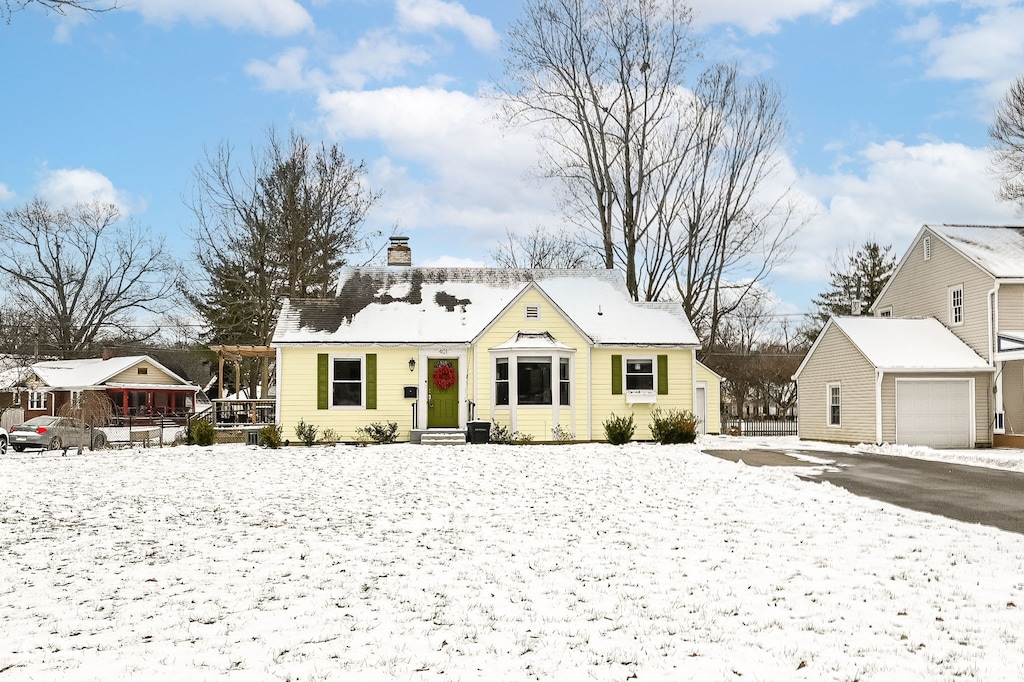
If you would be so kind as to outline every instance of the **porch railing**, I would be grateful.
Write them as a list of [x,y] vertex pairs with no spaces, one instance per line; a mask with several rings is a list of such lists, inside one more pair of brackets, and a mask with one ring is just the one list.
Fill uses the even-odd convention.
[[223,428],[251,426],[263,426],[275,423],[276,407],[276,399],[213,399],[212,404],[212,421],[215,427]]

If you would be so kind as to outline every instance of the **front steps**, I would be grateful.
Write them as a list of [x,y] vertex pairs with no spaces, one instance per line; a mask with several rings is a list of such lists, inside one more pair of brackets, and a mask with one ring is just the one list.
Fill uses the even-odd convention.
[[423,445],[466,445],[466,432],[458,429],[429,429],[431,430],[414,431],[413,434],[412,442],[418,442]]

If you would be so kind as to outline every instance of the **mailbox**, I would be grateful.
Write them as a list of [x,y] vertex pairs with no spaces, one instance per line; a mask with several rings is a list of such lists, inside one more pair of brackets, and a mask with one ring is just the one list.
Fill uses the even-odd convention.
[[404,397],[407,398],[413,398],[413,399],[417,398],[418,390],[416,386],[405,386],[404,389]]

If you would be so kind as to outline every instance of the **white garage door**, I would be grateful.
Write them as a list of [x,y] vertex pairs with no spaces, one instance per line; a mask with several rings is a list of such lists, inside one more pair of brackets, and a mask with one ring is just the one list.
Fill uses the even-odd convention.
[[922,445],[937,448],[971,448],[972,402],[972,381],[965,379],[944,380],[896,380],[896,420],[897,442],[901,444]]

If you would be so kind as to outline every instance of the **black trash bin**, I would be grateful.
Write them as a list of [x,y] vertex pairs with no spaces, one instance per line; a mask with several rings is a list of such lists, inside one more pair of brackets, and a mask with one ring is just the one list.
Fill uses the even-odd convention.
[[468,425],[469,441],[474,444],[484,444],[489,443],[490,435],[490,429],[491,423],[487,421],[469,421]]

